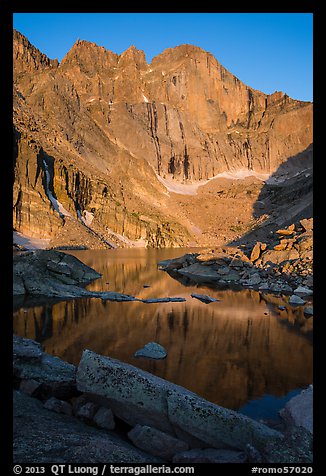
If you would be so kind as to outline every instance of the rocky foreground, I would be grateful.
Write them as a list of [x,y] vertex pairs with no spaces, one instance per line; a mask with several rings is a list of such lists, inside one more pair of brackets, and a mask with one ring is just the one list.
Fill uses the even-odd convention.
[[[290,295],[289,303],[295,305],[303,305],[311,301],[313,293],[313,219],[305,219],[284,229],[277,230],[267,243],[258,242],[250,248],[243,244],[238,247],[223,246],[218,248],[205,250],[198,253],[187,254],[181,257],[160,262],[160,267],[178,279],[188,278],[192,282],[209,284],[221,287],[234,286],[255,289],[260,291],[286,294]],[[312,313],[311,305],[306,311]]]
[[162,463],[166,462],[183,463],[230,463],[261,462],[312,463],[312,387],[290,400],[281,414],[285,424],[281,432],[238,413],[211,403],[185,389],[123,362],[85,350],[78,368],[42,351],[41,344],[15,335],[13,340],[14,392],[14,463],[63,463],[67,462],[86,463]]

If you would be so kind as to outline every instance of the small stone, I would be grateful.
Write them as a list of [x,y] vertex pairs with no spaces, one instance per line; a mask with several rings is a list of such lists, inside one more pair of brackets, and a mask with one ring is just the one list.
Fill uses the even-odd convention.
[[243,261],[241,259],[235,258],[233,258],[229,266],[232,267],[238,268],[242,268],[244,265]]
[[31,396],[35,396],[40,388],[41,388],[41,383],[33,379],[23,379],[20,384],[19,389],[21,391]]
[[293,290],[291,286],[286,283],[283,283],[279,286],[281,287],[281,291],[284,292],[293,292]]
[[253,286],[257,285],[261,282],[261,278],[259,274],[260,273],[254,273],[247,281],[247,285],[251,285]]
[[227,282],[230,282],[239,281],[240,277],[240,276],[238,272],[234,270],[231,270],[231,271],[225,278]]
[[311,306],[309,306],[305,308],[304,310],[304,314],[306,317],[310,317],[313,316],[313,307]]
[[135,446],[155,456],[158,456],[166,460],[171,461],[174,455],[177,453],[188,450],[189,447],[187,443],[149,426],[136,425],[128,434],[128,436]]
[[151,343],[146,344],[143,348],[138,350],[134,353],[134,357],[142,357],[152,359],[162,359],[166,358],[167,354],[167,352],[163,346],[159,344],[154,342],[149,342]]
[[92,402],[87,402],[79,408],[76,414],[77,417],[83,420],[89,421],[93,420],[94,416],[97,411],[99,407],[100,406]]
[[180,453],[176,454],[173,459],[173,463],[238,463],[244,463],[247,459],[247,455],[243,452],[233,450],[223,449],[205,448],[207,449],[194,449]]
[[72,406],[68,402],[61,400],[58,399],[54,397],[52,397],[46,401],[43,406],[47,409],[53,411],[57,413],[60,413],[72,416]]
[[230,269],[227,267],[222,267],[217,270],[218,274],[223,275],[228,275],[230,273]]
[[98,427],[103,428],[109,430],[113,430],[115,427],[115,423],[113,414],[111,410],[111,409],[104,407],[100,407],[96,413],[95,414],[93,420],[96,424]]
[[257,260],[260,256],[261,252],[261,242],[257,242],[253,248],[250,257],[250,261],[253,262]]
[[304,231],[312,231],[313,229],[313,219],[304,219],[300,221],[301,226],[306,230]]
[[260,284],[259,289],[260,290],[268,290],[269,288],[268,282],[264,282]]
[[269,287],[270,291],[275,292],[281,292],[281,287],[276,283],[271,283]]
[[285,236],[289,236],[293,234],[294,232],[294,230],[289,230],[281,229],[276,231],[277,234]]
[[279,244],[273,247],[275,248],[272,248],[276,251],[281,251],[286,249],[287,245],[284,243],[280,244],[282,243]]
[[294,305],[301,305],[305,304],[306,301],[305,301],[298,296],[297,297],[294,293],[290,298],[289,300],[289,304]]
[[313,293],[313,291],[307,287],[299,286],[294,291],[295,294],[310,295],[314,294]]

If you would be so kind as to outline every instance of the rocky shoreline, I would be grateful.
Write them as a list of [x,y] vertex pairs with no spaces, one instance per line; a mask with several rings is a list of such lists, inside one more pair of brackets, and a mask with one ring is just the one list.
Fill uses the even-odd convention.
[[[44,352],[40,343],[14,335],[13,344],[14,390],[14,462],[19,463],[63,463],[67,462],[86,463],[245,463],[312,463],[312,386],[290,400],[280,414],[283,423],[277,426],[254,420],[237,412],[214,404],[183,388],[123,362],[85,350],[77,367]],[[303,220],[283,230],[278,230],[269,243],[257,243],[252,248],[238,247],[223,247],[190,254],[160,263],[160,267],[178,279],[220,287],[250,288],[289,296],[289,305],[304,306],[305,315],[312,315],[313,276],[312,271],[312,220]],[[101,275],[72,256],[55,250],[38,250],[14,255],[14,296],[19,297],[68,299],[80,297],[95,297],[105,300],[155,302],[186,301],[178,297],[141,300],[135,297],[118,293],[87,291],[84,286]],[[216,300],[205,294],[192,293],[191,297],[208,304]],[[160,349],[159,359],[166,356]]]
[[123,362],[85,350],[77,368],[72,365],[44,352],[40,344],[29,339],[13,336],[14,403],[14,463],[63,463],[67,462],[86,463],[147,463],[215,463],[274,462],[312,463],[312,386],[288,402],[281,414],[284,425],[281,432],[236,412],[211,403],[183,388]]
[[305,219],[273,233],[268,243],[257,242],[252,248],[242,244],[238,247],[222,246],[218,248],[205,250],[198,253],[187,254],[178,258],[159,262],[160,269],[165,270],[175,278],[181,280],[200,284],[203,283],[221,288],[232,287],[240,289],[245,288],[254,289],[258,291],[289,295],[289,305],[306,305],[307,313],[312,314],[313,310],[311,305],[313,292],[313,219]]

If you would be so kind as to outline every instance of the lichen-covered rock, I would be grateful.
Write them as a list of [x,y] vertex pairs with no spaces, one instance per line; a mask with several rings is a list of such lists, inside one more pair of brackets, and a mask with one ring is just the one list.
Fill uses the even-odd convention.
[[264,448],[268,441],[283,438],[280,433],[239,413],[216,405],[183,388],[130,365],[108,357],[101,356],[89,350],[84,350],[77,372],[77,386],[79,391],[86,392],[105,401],[114,414],[131,425],[141,425],[150,426],[177,437],[191,445],[194,438],[211,447],[219,448],[224,445],[235,448],[244,449],[248,443],[259,449]]

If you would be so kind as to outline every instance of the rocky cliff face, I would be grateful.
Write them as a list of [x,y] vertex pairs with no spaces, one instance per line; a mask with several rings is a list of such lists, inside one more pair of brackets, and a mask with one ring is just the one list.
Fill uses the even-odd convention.
[[194,220],[190,221],[161,183],[189,183],[211,178],[221,172],[245,169],[255,173],[273,173],[280,165],[308,148],[312,141],[312,104],[294,100],[280,92],[268,95],[248,87],[229,72],[209,53],[193,45],[183,45],[163,52],[148,64],[143,52],[132,46],[120,56],[90,42],[77,41],[60,64],[41,53],[19,32],[14,32],[14,117],[15,143],[14,226],[16,230],[31,236],[54,237],[74,220],[82,225],[83,233],[90,233],[99,246],[119,245],[179,246],[193,240]]

